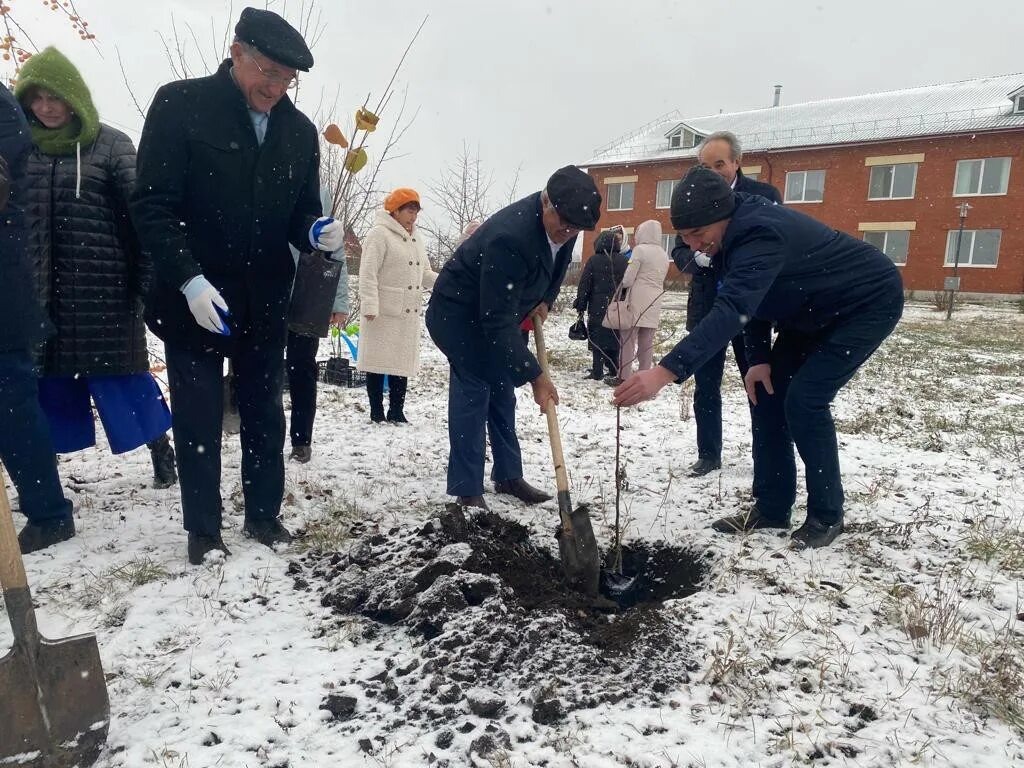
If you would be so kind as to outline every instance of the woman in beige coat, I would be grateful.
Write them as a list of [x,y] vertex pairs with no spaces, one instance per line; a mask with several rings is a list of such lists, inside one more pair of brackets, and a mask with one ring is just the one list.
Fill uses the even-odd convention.
[[[418,193],[413,189],[399,188],[390,193],[363,243],[359,274],[359,290],[361,321],[357,369],[367,373],[367,388],[372,422],[407,423],[404,408],[408,377],[418,372],[422,311],[422,289],[433,286],[436,276],[427,259],[424,242],[415,224],[421,206]],[[389,381],[389,408],[385,415],[383,403],[384,375]]]
[[660,323],[662,296],[670,261],[662,243],[662,227],[658,221],[648,220],[639,225],[634,233],[635,245],[621,285],[628,291],[628,304],[632,312],[639,314],[639,318],[631,329],[620,331],[619,379],[626,380],[633,373],[632,364],[636,358],[639,362],[639,370],[647,370],[653,367],[653,352],[655,332]]

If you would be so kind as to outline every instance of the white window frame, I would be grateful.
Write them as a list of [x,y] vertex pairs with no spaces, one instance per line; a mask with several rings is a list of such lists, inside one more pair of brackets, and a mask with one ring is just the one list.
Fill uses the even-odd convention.
[[687,149],[695,147],[704,139],[704,136],[688,128],[682,127],[668,135],[669,148],[674,149]]
[[[1005,196],[1008,192],[1009,179],[1012,163],[1012,158],[1007,156],[1002,157],[982,158],[974,158],[962,159],[957,161],[954,183],[953,195],[955,197]],[[981,192],[980,187],[983,181],[985,173],[985,163],[994,160],[1002,160],[1006,161],[1006,189],[1000,192]],[[957,189],[962,167],[967,163],[973,163],[975,162],[981,162],[982,164],[979,176],[979,191],[958,193]]]
[[[787,196],[784,201],[785,203],[802,204],[811,204],[822,203],[824,198],[824,190],[827,177],[827,173],[825,169],[807,169],[809,170],[791,171],[787,172],[785,181],[784,192]],[[805,199],[806,193],[806,177],[808,173],[822,173],[822,199],[818,200],[809,200]],[[803,176],[803,183],[801,189],[801,197],[791,199],[788,197],[789,187],[789,176],[799,174]]]
[[1014,114],[1024,114],[1024,94],[1020,94],[1014,98]]
[[[874,230],[864,231],[862,239],[866,242],[870,242],[868,235],[875,235],[880,234],[884,235],[881,246],[876,245],[882,252],[889,256],[893,263],[899,267],[905,266],[909,258],[909,250],[911,230],[899,229],[901,230]],[[907,237],[907,251],[903,257],[903,261],[896,261],[887,251],[890,234],[897,233],[906,233]]]
[[[892,164],[876,165],[870,167],[869,177],[868,200],[905,200],[914,199],[916,192],[916,180],[918,172],[918,163],[890,163]],[[909,196],[893,196],[893,189],[895,185],[896,175],[896,167],[906,165],[913,166],[913,178],[911,188],[911,192]],[[871,191],[872,185],[871,178],[876,171],[881,169],[891,169],[892,174],[889,186],[889,195],[878,197],[871,197]]]
[[[626,211],[633,210],[635,203],[635,194],[636,182],[631,181],[629,182],[622,182],[608,183],[606,189],[606,195],[608,199],[608,204],[605,211]],[[611,207],[611,196],[613,187],[618,187],[619,203],[620,206],[622,202],[622,187],[627,186],[632,187],[632,204],[627,207]]]
[[[961,256],[958,266],[962,268],[973,268],[994,269],[998,267],[999,251],[1001,247],[1002,230],[997,228],[976,230],[972,229],[963,229],[964,240],[961,246]],[[996,262],[992,264],[973,264],[973,260],[976,235],[978,231],[990,231],[999,233],[999,241],[996,247]],[[948,231],[944,262],[944,267],[953,268],[955,253],[951,255],[951,249],[955,249],[959,229],[952,229]]]
[[[679,179],[663,179],[657,181],[656,190],[655,209],[668,209],[671,205],[671,197],[676,185],[679,183]],[[669,184],[668,200],[664,206],[659,203],[660,192],[664,184]]]
[[675,244],[676,233],[672,232],[673,233],[664,233],[662,236],[662,246],[670,256]]

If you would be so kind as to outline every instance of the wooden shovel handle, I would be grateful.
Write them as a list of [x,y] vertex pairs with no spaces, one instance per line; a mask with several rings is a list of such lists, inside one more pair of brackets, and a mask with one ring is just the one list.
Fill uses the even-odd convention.
[[23,589],[27,587],[27,579],[18,542],[9,501],[5,486],[3,469],[0,467],[0,583],[5,591],[13,589]]
[[[550,400],[544,405],[544,411],[547,418],[549,438],[556,477],[556,488],[559,493],[568,491],[569,485],[565,465],[555,404]],[[544,374],[549,375],[548,361],[540,316],[534,313],[532,320],[537,350],[538,361]]]

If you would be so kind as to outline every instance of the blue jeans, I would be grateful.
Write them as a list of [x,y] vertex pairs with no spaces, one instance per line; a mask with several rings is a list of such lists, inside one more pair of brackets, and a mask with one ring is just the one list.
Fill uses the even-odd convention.
[[37,379],[29,350],[12,351],[0,351],[0,459],[10,474],[19,495],[21,510],[33,524],[48,524],[71,519],[72,503],[64,497],[57,470],[56,459],[47,422],[39,403]]
[[759,508],[767,517],[788,518],[796,496],[796,468],[793,448],[794,442],[804,464],[808,493],[807,516],[830,525],[843,518],[844,496],[840,472],[837,440],[830,405],[835,396],[892,331],[902,314],[903,301],[902,286],[896,285],[891,295],[878,297],[868,310],[839,321],[834,327],[821,334],[807,335],[781,329],[771,350],[770,363],[774,396],[758,388],[758,404],[751,409],[754,445],[754,494]]

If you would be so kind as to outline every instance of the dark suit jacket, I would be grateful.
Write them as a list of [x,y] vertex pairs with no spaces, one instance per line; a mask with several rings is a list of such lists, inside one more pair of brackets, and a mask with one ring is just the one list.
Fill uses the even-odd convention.
[[[233,81],[228,59],[213,76],[165,84],[155,95],[144,125],[138,153],[136,186],[132,199],[132,215],[143,248],[151,253],[156,278],[147,300],[146,321],[155,334],[169,343],[189,348],[214,349],[228,355],[243,335],[253,343],[285,344],[287,308],[295,267],[288,243],[305,252],[312,251],[307,232],[321,214],[318,135],[313,123],[285,97],[271,111],[263,145],[258,144],[244,97]],[[202,273],[221,293],[230,308],[232,336],[224,338],[198,327],[180,290],[185,281]]]
[[522,336],[519,326],[528,313],[542,301],[551,306],[557,297],[575,242],[574,237],[559,248],[554,260],[542,219],[541,196],[538,192],[495,213],[468,239],[461,245],[441,271],[433,288],[426,319],[431,336],[453,366],[467,368],[486,378],[506,376],[517,386],[537,378],[542,371]]

